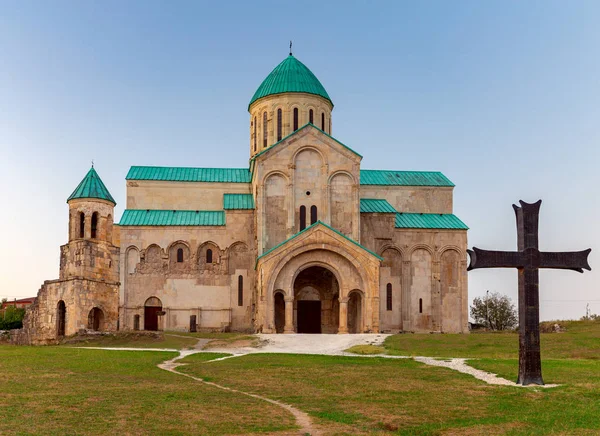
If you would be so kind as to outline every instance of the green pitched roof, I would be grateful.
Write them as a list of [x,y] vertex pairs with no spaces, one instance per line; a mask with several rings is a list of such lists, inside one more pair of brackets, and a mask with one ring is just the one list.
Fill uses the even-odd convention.
[[251,183],[251,174],[247,168],[200,168],[178,167],[131,166],[125,180],[143,180],[166,181],[199,182],[247,183]]
[[84,178],[70,196],[68,197],[67,202],[74,199],[95,198],[109,201],[116,205],[115,201],[93,167],[92,167]]
[[224,194],[223,201],[225,211],[226,210],[251,210],[255,208],[254,200],[252,194]]
[[387,200],[383,199],[360,199],[360,213],[395,213],[397,212],[391,204]]
[[468,228],[459,218],[452,214],[430,214],[408,213],[396,213],[395,228],[408,228],[431,229],[469,230]]
[[179,210],[146,210],[126,209],[119,223],[120,226],[225,226],[225,211],[201,211]]
[[265,79],[261,84],[250,101],[249,106],[257,100],[264,97],[271,95],[291,92],[312,94],[320,96],[326,99],[333,104],[324,87],[312,72],[300,61],[291,54],[280,63]]
[[440,172],[403,171],[377,170],[360,170],[360,185],[378,185],[417,186],[444,186],[451,187],[455,186],[451,181]]
[[259,260],[275,250],[280,247],[286,244],[300,235],[317,226],[322,225],[327,228],[366,251],[376,257],[380,260],[383,260],[383,258],[372,251],[368,249],[356,241],[350,238],[339,231],[328,225],[319,220],[313,224],[309,226],[297,233],[291,236],[291,237],[268,250],[258,257],[255,266],[257,265]]

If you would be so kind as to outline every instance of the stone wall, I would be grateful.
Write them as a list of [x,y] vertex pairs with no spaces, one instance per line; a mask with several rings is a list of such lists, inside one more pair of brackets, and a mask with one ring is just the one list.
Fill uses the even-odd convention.
[[[229,329],[236,330],[252,330],[254,295],[254,262],[256,258],[256,247],[254,239],[254,211],[226,211],[226,226],[121,227],[121,261],[124,266],[121,270],[121,328],[134,329],[136,316],[139,316],[139,328],[144,329],[145,306],[147,299],[158,298],[165,313],[159,328],[173,330],[188,330],[190,326],[190,316],[196,316],[197,328],[215,330]],[[183,261],[178,263],[177,252],[180,248],[183,252]],[[240,284],[243,304],[239,305]]]
[[[330,225],[334,221],[341,226],[341,231],[357,241],[359,237],[359,193],[358,184],[361,157],[312,127],[307,127],[258,157],[254,163],[253,189],[256,201],[257,238],[259,255],[301,230],[301,212],[303,207],[307,226],[311,224],[311,207],[316,207],[316,219]],[[285,219],[285,229],[280,223]]]
[[[467,249],[467,232],[463,230],[409,229],[394,229],[394,214],[362,213],[361,218],[361,243],[384,258],[380,272],[380,289],[381,331],[398,331],[464,333],[468,333],[468,288],[466,247]],[[392,299],[392,310],[388,310],[387,300],[388,284],[391,285]]]
[[453,209],[453,187],[433,187],[411,186],[389,186],[367,185],[360,185],[360,198],[367,198],[386,199],[398,212],[413,213],[430,213],[451,214]]
[[[79,330],[93,329],[90,317],[91,310],[98,307],[102,312],[102,319],[97,329],[101,331],[116,331],[118,320],[118,283],[110,283],[79,278],[65,280],[45,281],[38,293],[36,302],[28,308],[23,323],[23,329],[15,335],[14,342],[24,344],[41,345],[57,343],[59,336],[68,336],[76,334]],[[64,326],[64,332],[59,332],[59,302],[63,302],[65,307]]]
[[174,210],[223,210],[223,195],[227,193],[242,193],[247,194],[251,192],[249,183],[219,183],[197,182],[158,181],[128,180],[127,185],[127,209]]

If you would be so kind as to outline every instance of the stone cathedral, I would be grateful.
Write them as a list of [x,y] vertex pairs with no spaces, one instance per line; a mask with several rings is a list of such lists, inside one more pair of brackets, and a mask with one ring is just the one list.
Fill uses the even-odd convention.
[[350,146],[335,138],[332,129],[333,102],[316,76],[291,53],[267,76],[249,102],[249,164],[248,168],[131,167],[126,177],[127,206],[118,224],[113,224],[115,202],[93,167],[69,198],[69,242],[61,248],[59,280],[45,281],[25,318],[23,329],[18,334],[22,343],[48,343],[85,329],[105,331],[127,330],[240,331],[275,333],[435,332],[468,333],[466,254],[468,227],[453,213],[453,183],[440,172],[361,169],[360,144]]

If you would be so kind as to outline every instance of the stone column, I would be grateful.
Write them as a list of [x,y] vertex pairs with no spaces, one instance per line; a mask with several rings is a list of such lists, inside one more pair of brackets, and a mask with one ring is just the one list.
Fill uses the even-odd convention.
[[288,334],[295,333],[294,329],[293,320],[293,310],[294,298],[291,296],[287,296],[284,298],[285,304],[285,320],[284,333]]
[[347,310],[349,298],[345,297],[346,298],[339,298],[339,321],[338,334],[348,334],[347,319],[347,314],[348,310]]

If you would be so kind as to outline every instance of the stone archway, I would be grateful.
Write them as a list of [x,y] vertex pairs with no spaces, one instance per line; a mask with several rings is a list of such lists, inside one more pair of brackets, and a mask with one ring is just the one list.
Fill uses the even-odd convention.
[[282,291],[276,293],[274,299],[274,315],[275,333],[283,333],[285,325],[285,304],[284,295]]
[[294,300],[295,324],[297,333],[337,333],[338,327],[336,322],[337,318],[333,313],[334,306],[333,302],[339,298],[339,284],[334,274],[328,269],[322,266],[310,266],[299,273],[294,281]]
[[156,297],[151,297],[146,300],[144,307],[144,330],[157,331],[158,329],[158,316],[161,311],[162,313],[162,304],[161,300]]
[[65,336],[66,324],[66,306],[63,300],[60,300],[57,305],[57,325],[56,323],[57,329],[57,337]]
[[354,291],[349,294],[347,317],[348,333],[362,333],[362,308],[363,304],[362,300],[362,296],[358,291]]
[[88,329],[95,331],[104,331],[104,314],[102,310],[97,307],[91,309],[88,315]]

